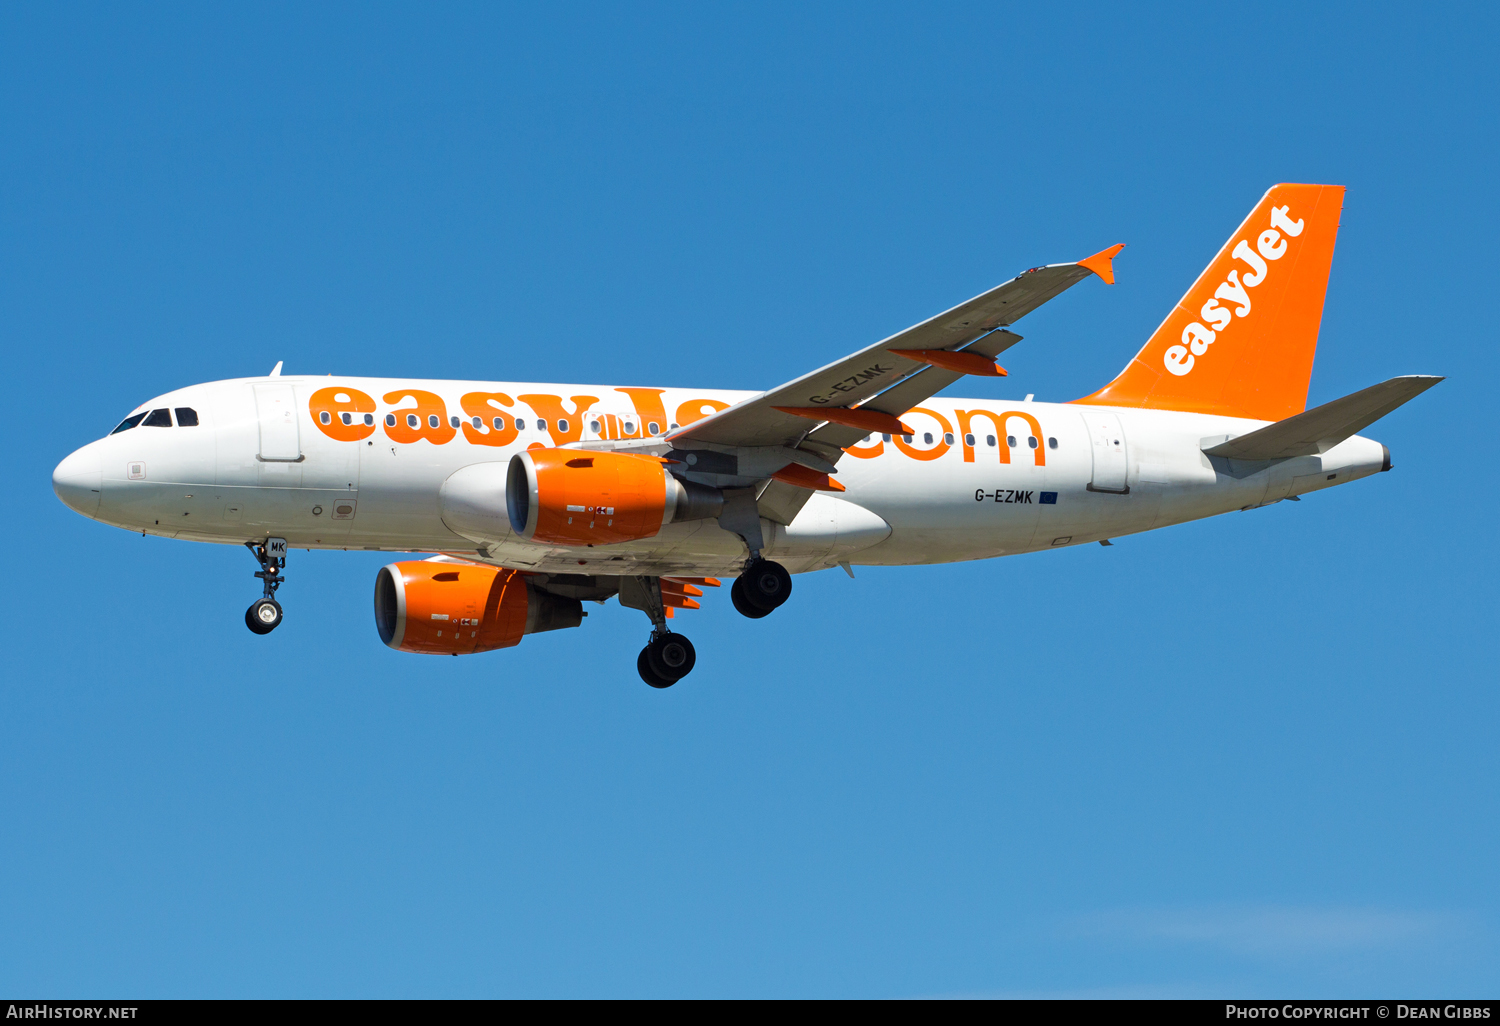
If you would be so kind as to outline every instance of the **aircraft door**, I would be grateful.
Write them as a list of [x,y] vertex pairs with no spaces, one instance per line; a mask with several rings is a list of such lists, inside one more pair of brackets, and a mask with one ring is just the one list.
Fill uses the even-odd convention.
[[1093,457],[1091,482],[1087,488],[1092,491],[1124,494],[1129,492],[1128,481],[1128,448],[1119,417],[1115,414],[1102,411],[1092,411],[1082,414],[1088,429]]
[[259,459],[263,462],[300,462],[302,458],[299,436],[297,411],[293,388],[290,383],[257,383],[254,387],[259,426]]

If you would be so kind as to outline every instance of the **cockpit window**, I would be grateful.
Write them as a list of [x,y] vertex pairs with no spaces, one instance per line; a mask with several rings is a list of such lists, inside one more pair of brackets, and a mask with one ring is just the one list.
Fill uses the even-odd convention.
[[119,433],[136,427],[146,415],[144,412],[125,418],[110,434]]
[[198,416],[195,410],[191,408],[179,408],[173,409],[178,427],[198,426],[199,423]]
[[168,409],[158,409],[150,412],[141,426],[164,427],[172,427],[170,415]]

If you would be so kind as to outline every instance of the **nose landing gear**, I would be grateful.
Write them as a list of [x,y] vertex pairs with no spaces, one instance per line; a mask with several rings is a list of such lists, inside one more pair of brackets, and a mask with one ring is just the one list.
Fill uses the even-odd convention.
[[260,544],[245,542],[246,546],[261,565],[261,570],[253,575],[263,581],[264,591],[263,597],[252,604],[247,610],[245,616],[246,625],[254,633],[260,635],[268,634],[282,623],[283,614],[282,608],[273,596],[285,579],[279,572],[286,566],[286,540],[277,538],[271,538]]

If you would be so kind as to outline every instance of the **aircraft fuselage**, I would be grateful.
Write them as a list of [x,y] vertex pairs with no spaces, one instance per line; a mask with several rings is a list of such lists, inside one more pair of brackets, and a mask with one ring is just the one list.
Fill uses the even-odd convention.
[[[197,425],[135,426],[88,444],[63,462],[55,477],[59,493],[74,510],[121,528],[165,537],[234,544],[284,537],[291,548],[448,552],[542,573],[733,575],[746,559],[746,545],[712,519],[666,524],[654,538],[587,547],[533,544],[517,537],[503,511],[504,467],[520,450],[657,436],[756,394],[738,391],[399,379],[278,377],[229,380],[185,388],[153,399],[134,412],[192,410]],[[1267,422],[1174,411],[934,397],[904,416],[912,437],[870,435],[837,464],[841,493],[818,492],[785,524],[764,520],[765,553],[796,573],[840,565],[908,565],[978,559],[1088,543],[1286,499],[1376,473],[1390,464],[1383,445],[1355,435],[1323,453],[1274,462],[1242,462],[1205,455],[1211,441],[1246,434]],[[345,416],[326,396],[368,396],[375,408]]]

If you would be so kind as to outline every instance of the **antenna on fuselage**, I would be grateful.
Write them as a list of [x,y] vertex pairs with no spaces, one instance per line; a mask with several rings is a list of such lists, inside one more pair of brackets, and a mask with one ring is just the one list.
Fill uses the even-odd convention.
[[280,376],[284,361],[278,361],[271,371],[269,377],[275,378]]

